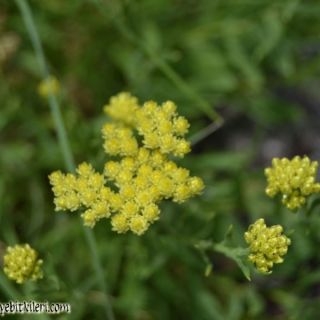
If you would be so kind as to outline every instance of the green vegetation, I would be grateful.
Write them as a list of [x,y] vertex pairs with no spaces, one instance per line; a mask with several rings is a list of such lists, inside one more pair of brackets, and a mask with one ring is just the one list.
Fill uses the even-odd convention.
[[[113,319],[144,320],[184,319],[199,320],[298,319],[311,320],[319,318],[320,288],[320,224],[319,197],[314,193],[297,212],[292,212],[281,204],[281,197],[269,198],[265,193],[267,182],[263,172],[274,157],[308,156],[312,160],[320,160],[320,137],[318,118],[320,114],[320,3],[315,0],[304,1],[248,0],[175,0],[118,0],[45,0],[7,0],[0,3],[0,255],[4,255],[6,247],[26,243],[38,251],[43,263],[43,280],[17,285],[0,272],[0,301],[29,300],[71,303],[73,313],[58,315],[56,319]],[[176,162],[204,180],[206,187],[203,193],[182,204],[162,201],[160,219],[141,236],[130,233],[118,234],[111,230],[110,221],[102,220],[92,229],[84,227],[78,212],[55,212],[48,175],[55,170],[73,171],[75,166],[86,160],[102,173],[105,162],[111,159],[102,151],[101,128],[108,118],[102,109],[110,97],[122,91],[129,91],[141,101],[154,100],[160,103],[171,99],[177,104],[179,114],[185,116],[191,124],[187,138],[193,142],[192,152]],[[291,241],[284,263],[275,265],[270,275],[259,274],[248,260],[244,233],[258,218],[263,218],[268,226],[280,224]],[[38,85],[50,74],[58,78],[61,90],[47,98],[38,94]],[[31,8],[32,16],[28,15],[26,4]]]

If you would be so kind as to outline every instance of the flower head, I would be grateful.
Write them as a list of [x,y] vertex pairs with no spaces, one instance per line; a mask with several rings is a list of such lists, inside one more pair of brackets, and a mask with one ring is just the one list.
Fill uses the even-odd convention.
[[172,153],[175,156],[183,157],[186,153],[190,152],[190,143],[182,138],[188,131],[189,125],[188,121],[183,117],[178,115],[176,111],[176,105],[170,101],[165,102],[160,107],[157,103],[150,101],[144,104],[136,113],[136,127],[139,134],[143,136],[143,142],[146,148],[151,149],[158,149],[161,153],[166,154]]
[[93,227],[98,220],[110,217],[113,230],[119,233],[124,233],[129,230],[139,235],[143,234],[151,224],[158,220],[160,214],[159,203],[164,199],[171,199],[180,204],[189,198],[202,192],[204,185],[202,180],[197,177],[192,177],[187,169],[179,167],[167,157],[171,154],[181,157],[190,151],[190,145],[183,137],[188,130],[189,124],[186,119],[177,114],[175,103],[167,102],[160,106],[153,102],[148,102],[140,107],[137,99],[128,93],[120,93],[119,95],[111,98],[109,104],[105,106],[105,112],[114,120],[105,124],[102,129],[102,134],[104,141],[104,150],[109,155],[118,157],[105,163],[103,174],[96,173],[90,164],[84,163],[78,167],[75,174],[64,174],[59,171],[53,172],[49,177],[55,197],[56,210],[67,210],[74,211],[82,207],[87,208],[82,215],[85,225]]
[[47,78],[40,82],[39,86],[38,87],[38,92],[40,96],[44,97],[48,97],[50,93],[51,94],[55,94],[59,93],[60,89],[60,84],[58,80],[53,76],[48,76]]
[[265,273],[270,273],[274,263],[282,263],[283,259],[282,257],[286,254],[291,241],[289,238],[282,234],[283,230],[282,226],[276,225],[269,227],[266,226],[264,219],[258,219],[254,224],[250,225],[248,231],[244,233],[245,241],[248,243],[250,251],[249,259],[256,267],[260,272]]
[[123,92],[113,97],[112,96],[108,104],[104,106],[104,110],[106,114],[107,114],[113,119],[117,121],[121,121],[127,125],[133,125],[135,121],[135,113],[139,107],[138,103],[138,99],[127,92]]
[[279,159],[275,157],[272,161],[272,168],[265,168],[265,174],[267,178],[268,185],[266,189],[267,196],[274,197],[277,193],[282,193],[282,201],[289,209],[293,210],[302,206],[305,202],[307,197],[313,193],[320,192],[320,184],[315,181],[318,165],[318,161],[312,161],[306,156],[302,157],[297,156],[290,160],[286,158]]
[[32,248],[31,248],[29,244],[23,245],[16,245],[13,247],[7,247],[6,252],[4,256],[4,273],[11,279],[15,281],[19,284],[21,284],[30,279],[34,281],[43,277],[43,273],[41,269],[41,266],[43,262],[41,259],[38,259],[38,255],[36,251]]
[[105,152],[111,155],[129,156],[133,156],[137,153],[138,149],[138,143],[136,139],[133,135],[133,131],[128,127],[121,124],[115,123],[108,123],[103,126],[102,133],[104,140],[105,140],[104,145]]

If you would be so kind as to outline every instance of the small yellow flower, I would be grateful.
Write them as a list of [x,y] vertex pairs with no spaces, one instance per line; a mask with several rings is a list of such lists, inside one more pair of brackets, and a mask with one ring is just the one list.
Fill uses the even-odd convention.
[[47,78],[41,81],[38,87],[38,91],[39,95],[46,98],[47,97],[51,94],[53,94],[54,95],[59,93],[60,91],[60,84],[58,80],[53,76],[48,76]]
[[4,272],[8,277],[10,279],[16,281],[19,285],[30,279],[34,281],[43,278],[43,273],[41,269],[43,262],[41,259],[38,259],[38,254],[35,250],[31,248],[29,244],[23,245],[16,245],[12,248],[11,246],[7,247],[6,252],[4,256]]
[[109,104],[104,106],[104,110],[112,119],[123,122],[128,125],[133,125],[135,121],[135,113],[139,107],[138,104],[138,99],[127,92],[123,92],[111,98]]
[[104,125],[102,131],[103,137],[105,141],[104,146],[105,152],[111,155],[132,156],[136,155],[138,149],[138,145],[137,141],[133,135],[132,130],[128,127],[118,124],[108,123]]
[[201,193],[204,187],[202,180],[197,177],[191,177],[188,170],[177,166],[174,162],[168,159],[169,154],[182,157],[190,151],[190,144],[182,136],[187,133],[189,125],[188,121],[176,113],[176,105],[172,102],[166,102],[160,106],[154,102],[149,101],[140,107],[136,98],[127,93],[121,93],[117,96],[110,99],[109,104],[105,106],[105,111],[114,121],[105,124],[102,129],[105,151],[108,155],[117,156],[116,160],[112,160],[105,163],[103,174],[96,173],[90,164],[83,163],[78,166],[75,174],[64,174],[59,171],[52,173],[49,177],[55,197],[56,210],[67,210],[74,211],[82,207],[86,208],[81,216],[86,226],[93,227],[97,221],[103,218],[110,218],[113,231],[124,233],[129,230],[138,235],[143,234],[153,222],[159,219],[160,211],[158,205],[163,199],[171,199],[176,202],[181,203],[193,196]]
[[130,228],[132,231],[133,232],[138,235],[142,235],[147,229],[148,227],[148,223],[146,219],[142,216],[137,215],[131,219],[130,224]]
[[299,208],[306,202],[306,198],[313,193],[317,193],[320,192],[320,184],[315,181],[318,165],[318,161],[312,161],[306,156],[302,157],[297,156],[290,160],[286,158],[279,159],[275,157],[272,161],[272,167],[265,169],[265,174],[267,178],[268,185],[266,189],[266,194],[271,197],[274,197],[277,193],[282,193],[282,203],[292,210]]
[[202,180],[198,177],[193,177],[188,180],[188,184],[190,189],[190,193],[193,195],[200,194],[204,188],[204,184]]
[[174,122],[174,126],[175,132],[179,135],[183,136],[184,135],[188,132],[189,126],[190,126],[187,120],[184,118],[180,116],[181,117],[176,118]]
[[258,219],[254,224],[250,225],[248,231],[244,235],[245,239],[249,246],[250,251],[249,260],[255,265],[258,270],[263,273],[270,274],[272,271],[273,264],[283,263],[283,256],[287,253],[288,247],[292,241],[289,238],[282,234],[283,230],[282,226],[276,225],[269,227],[266,226],[264,219]]
[[136,111],[136,128],[139,134],[143,136],[143,142],[146,148],[151,149],[159,149],[162,154],[167,154],[171,153],[175,156],[182,157],[191,150],[189,142],[182,138],[188,131],[189,125],[188,121],[184,117],[180,116],[176,112],[176,105],[170,101],[165,102],[161,106],[153,101],[149,101]]
[[120,233],[124,233],[128,231],[129,229],[129,222],[127,218],[124,214],[117,214],[113,216],[112,215],[111,221],[112,229],[117,232]]
[[75,211],[82,206],[89,208],[82,215],[85,225],[92,227],[94,226],[96,222],[102,218],[108,218],[114,205],[111,200],[114,196],[113,190],[105,186],[105,180],[103,175],[96,173],[90,164],[82,163],[76,168],[77,176],[72,174],[64,174],[59,171],[53,172],[49,177],[55,197],[54,202],[56,207],[56,211],[65,210]]
[[153,203],[149,203],[151,204],[146,205],[143,210],[142,213],[144,217],[147,221],[151,223],[159,219],[159,217],[160,211],[158,206]]
[[111,180],[115,180],[115,178],[119,173],[121,169],[121,165],[118,162],[114,161],[109,161],[105,164],[105,168],[104,172],[105,176]]

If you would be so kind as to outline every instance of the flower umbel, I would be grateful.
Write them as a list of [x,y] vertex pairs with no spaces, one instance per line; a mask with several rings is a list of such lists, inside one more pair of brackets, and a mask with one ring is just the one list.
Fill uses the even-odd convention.
[[182,203],[191,197],[200,193],[204,187],[203,181],[197,177],[191,177],[188,170],[179,166],[167,157],[171,155],[182,157],[190,151],[190,144],[182,137],[187,133],[189,125],[187,120],[177,114],[175,104],[169,101],[160,105],[150,101],[140,106],[137,99],[128,93],[122,93],[111,98],[109,104],[103,108],[112,120],[103,126],[102,133],[104,140],[104,150],[110,156],[116,156],[115,160],[106,161],[103,174],[97,173],[90,164],[83,163],[78,166],[76,174],[64,174],[59,171],[53,172],[49,177],[55,197],[56,210],[67,210],[74,211],[82,207],[87,208],[82,215],[86,226],[94,227],[95,223],[102,218],[110,218],[113,230],[119,233],[123,233],[129,230],[139,235],[143,234],[153,222],[159,219],[160,210],[158,205],[162,199],[171,199],[175,202]]
[[30,279],[34,281],[43,278],[43,273],[41,269],[41,266],[43,262],[41,259],[38,259],[38,253],[28,244],[23,245],[16,245],[12,247],[11,246],[7,247],[6,252],[4,256],[4,272],[8,277],[10,279],[16,281],[19,285]]
[[272,161],[272,167],[265,169],[265,174],[267,178],[268,185],[266,189],[266,194],[271,197],[274,197],[277,193],[282,193],[282,203],[287,206],[290,210],[294,210],[302,206],[306,202],[306,198],[313,193],[317,193],[320,192],[320,183],[315,182],[318,165],[318,161],[312,161],[306,156],[302,157],[297,156],[290,160],[286,158],[279,159],[275,157]]
[[264,219],[258,219],[255,223],[249,226],[248,231],[244,233],[245,241],[248,243],[250,251],[249,259],[256,267],[260,272],[270,274],[272,271],[273,264],[284,262],[282,257],[286,254],[291,241],[289,238],[282,234],[283,230],[282,226],[276,225],[269,227],[266,226]]

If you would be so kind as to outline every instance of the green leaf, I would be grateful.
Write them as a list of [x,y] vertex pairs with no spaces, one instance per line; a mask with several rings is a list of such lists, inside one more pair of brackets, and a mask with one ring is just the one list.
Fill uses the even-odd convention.
[[216,244],[212,247],[215,251],[223,254],[236,262],[246,278],[250,281],[251,281],[250,269],[248,265],[245,263],[246,259],[244,259],[248,254],[248,249],[240,247],[233,248],[231,247],[225,246],[222,241],[221,243]]

